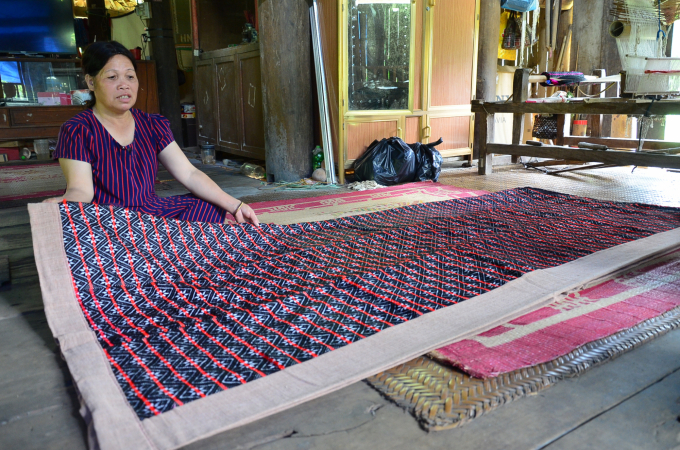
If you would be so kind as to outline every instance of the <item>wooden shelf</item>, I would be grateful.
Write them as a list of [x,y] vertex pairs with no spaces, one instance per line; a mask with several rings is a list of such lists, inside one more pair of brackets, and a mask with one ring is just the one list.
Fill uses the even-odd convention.
[[659,101],[643,100],[628,100],[622,99],[618,100],[583,102],[555,103],[537,103],[489,102],[473,101],[471,109],[473,113],[485,113],[489,114],[502,113],[510,113],[521,114],[530,113],[553,114],[610,114],[633,115],[680,115],[680,100],[663,100]]
[[647,166],[680,169],[680,156],[676,155],[652,154],[641,152],[610,150],[590,150],[578,148],[555,146],[539,146],[504,144],[487,144],[487,153],[504,154],[544,158],[553,158],[567,160],[574,160],[586,162],[598,162],[607,164]]
[[[580,142],[603,144],[611,148],[637,148],[639,143],[637,139],[606,138],[597,136],[593,137],[563,136],[561,132],[564,128],[564,114],[575,114],[597,115],[606,114],[635,115],[680,115],[680,100],[664,100],[658,101],[626,99],[599,100],[593,101],[562,103],[527,103],[523,101],[509,102],[487,102],[473,101],[471,108],[476,115],[476,139],[479,143],[479,173],[485,175],[493,172],[491,155],[496,154],[549,158],[572,161],[597,162],[609,165],[631,165],[680,169],[680,157],[676,155],[655,154],[642,151],[638,152],[611,150],[592,150],[568,147],[567,145],[576,145]],[[514,119],[521,121],[524,113],[558,114],[558,136],[555,142],[565,146],[533,146],[521,144],[521,127],[513,127],[513,144],[502,144],[488,143],[487,124],[489,120],[493,121],[496,113],[514,113]],[[659,149],[679,147],[680,143],[655,140],[644,142],[643,149]],[[521,81],[523,75],[517,71],[515,82]]]

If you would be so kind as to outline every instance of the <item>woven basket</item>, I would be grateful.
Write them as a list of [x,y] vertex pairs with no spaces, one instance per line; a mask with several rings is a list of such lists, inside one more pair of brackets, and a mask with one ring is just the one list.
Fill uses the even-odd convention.
[[555,139],[557,136],[557,115],[547,114],[549,115],[538,115],[535,117],[532,132],[533,137],[541,139]]

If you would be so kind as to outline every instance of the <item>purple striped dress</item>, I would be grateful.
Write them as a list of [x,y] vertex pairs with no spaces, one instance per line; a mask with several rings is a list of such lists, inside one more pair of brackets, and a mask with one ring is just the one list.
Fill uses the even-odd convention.
[[158,166],[157,155],[174,141],[169,122],[166,118],[156,114],[149,114],[134,108],[131,111],[135,124],[134,142],[125,147],[121,146],[108,132],[95,116],[91,108],[83,111],[62,125],[53,158],[62,158],[83,161],[92,165],[94,192],[93,203],[121,206],[155,216],[194,221],[220,223],[224,222],[227,211],[202,200],[192,195],[185,195],[161,198],[156,195],[154,187]]

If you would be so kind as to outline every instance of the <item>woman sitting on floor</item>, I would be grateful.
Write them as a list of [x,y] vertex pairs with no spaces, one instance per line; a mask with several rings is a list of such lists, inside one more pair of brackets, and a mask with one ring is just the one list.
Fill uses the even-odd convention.
[[[136,101],[139,84],[136,75],[136,63],[132,54],[117,41],[92,43],[84,52],[82,64],[87,84],[93,97],[89,108],[66,122],[61,128],[54,157],[58,158],[67,182],[67,188],[63,196],[45,200],[49,202],[72,201],[121,206],[152,215],[191,221],[224,223],[228,211],[239,223],[247,222],[257,225],[259,219],[250,207],[227,194],[206,175],[190,163],[174,139],[167,119],[159,115],[146,113],[132,107]],[[158,161],[193,194],[163,198],[158,197],[154,190]]]

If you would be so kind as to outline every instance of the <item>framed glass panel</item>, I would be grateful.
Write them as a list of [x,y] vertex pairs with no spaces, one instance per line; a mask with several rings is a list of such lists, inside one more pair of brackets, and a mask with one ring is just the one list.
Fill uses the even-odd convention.
[[348,0],[348,110],[409,110],[410,86],[410,76],[412,19],[411,0]]

